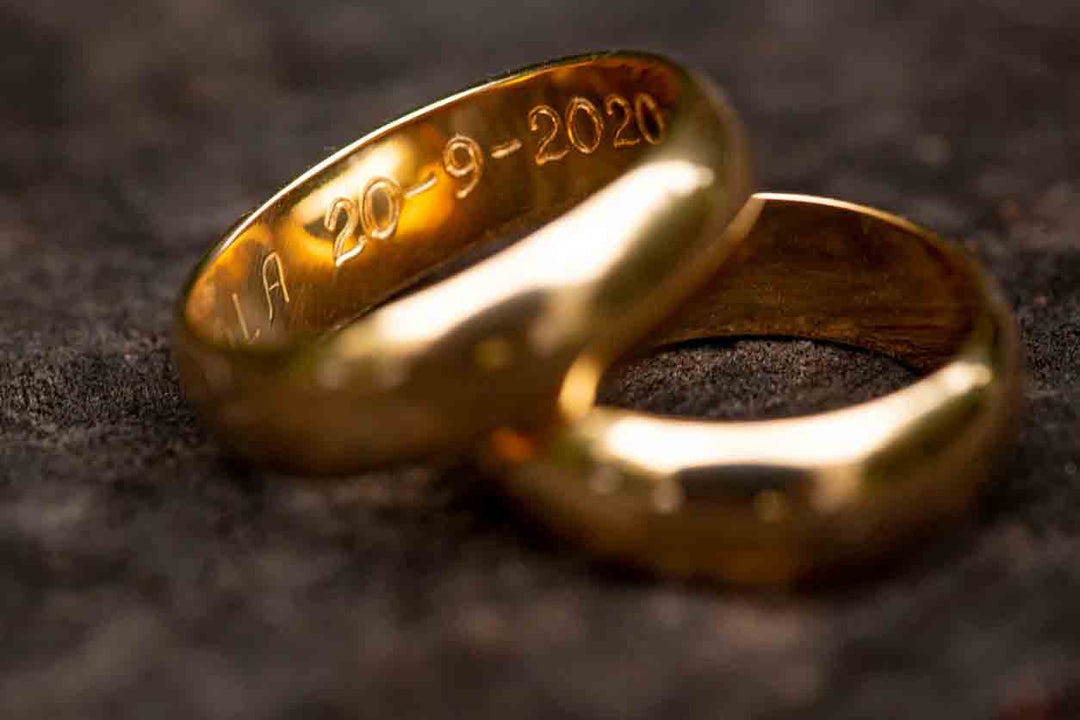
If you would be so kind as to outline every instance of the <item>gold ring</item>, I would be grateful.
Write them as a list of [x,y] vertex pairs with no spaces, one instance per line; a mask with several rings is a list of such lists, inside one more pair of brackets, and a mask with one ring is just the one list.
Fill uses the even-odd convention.
[[[195,268],[176,307],[174,349],[183,385],[194,405],[231,448],[248,458],[303,472],[342,472],[420,455],[461,450],[499,427],[531,427],[551,418],[564,374],[584,356],[607,362],[709,277],[747,231],[756,216],[749,156],[740,122],[709,81],[660,57],[631,53],[608,53],[566,59],[511,73],[422,108],[362,138],[308,171],[234,226]],[[515,245],[459,273],[402,297],[434,271],[498,235],[536,230]]]
[[1015,325],[993,282],[962,251],[905,220],[874,209],[828,199],[768,194],[754,230],[710,282],[649,337],[653,347],[704,337],[767,335],[803,337],[860,346],[892,356],[927,374],[906,388],[859,405],[808,416],[757,422],[704,422],[592,406],[602,366],[586,358],[572,367],[559,400],[566,421],[540,437],[502,430],[493,437],[494,460],[512,464],[504,483],[563,534],[580,541],[598,554],[677,576],[708,576],[738,583],[783,584],[876,555],[950,517],[963,506],[987,471],[1010,425],[1020,393],[1019,354]]

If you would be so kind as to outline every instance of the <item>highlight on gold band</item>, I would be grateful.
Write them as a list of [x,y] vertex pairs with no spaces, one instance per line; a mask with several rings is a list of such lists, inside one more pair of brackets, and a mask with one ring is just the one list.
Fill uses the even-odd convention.
[[[657,55],[604,53],[556,61],[508,74],[420,109],[362,138],[308,171],[235,226],[194,270],[176,308],[175,347],[182,381],[192,402],[231,448],[254,459],[309,472],[336,472],[435,452],[458,451],[502,425],[532,426],[551,414],[564,372],[578,357],[612,355],[696,287],[738,243],[756,214],[748,149],[737,117],[708,81]],[[433,283],[429,275],[483,247],[522,234],[526,238],[454,276]]]
[[595,389],[605,366],[587,359],[574,365],[560,395],[563,421],[544,433],[531,435],[504,429],[493,434],[491,449],[497,462],[510,467],[502,482],[558,531],[604,556],[666,574],[711,577],[738,583],[785,584],[868,559],[955,516],[985,476],[1013,418],[1019,393],[1018,346],[1013,322],[993,283],[964,252],[905,220],[874,209],[822,198],[762,193],[763,210],[751,234],[707,284],[647,338],[653,347],[706,338],[742,336],[789,336],[838,342],[882,352],[924,373],[925,377],[895,393],[836,411],[779,420],[748,422],[706,422],[593,406]]

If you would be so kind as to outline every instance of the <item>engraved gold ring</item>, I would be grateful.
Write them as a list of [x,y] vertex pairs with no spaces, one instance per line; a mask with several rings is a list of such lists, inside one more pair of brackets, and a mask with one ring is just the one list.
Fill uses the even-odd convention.
[[[605,364],[704,282],[740,241],[757,215],[747,145],[738,119],[709,81],[663,58],[635,53],[605,53],[557,61],[508,74],[420,109],[355,142],[309,170],[235,225],[195,268],[176,307],[174,349],[183,385],[196,408],[232,449],[250,459],[302,472],[341,472],[416,456],[462,450],[498,428],[530,428],[551,417],[568,367],[585,358]],[[529,232],[523,240],[460,272],[432,280],[450,261],[503,235]]]
[[653,347],[707,337],[768,335],[802,337],[860,346],[894,357],[927,374],[908,387],[861,404],[809,416],[754,422],[704,422],[593,406],[595,389],[604,366],[586,357],[572,367],[559,399],[564,421],[540,436],[501,430],[493,436],[493,459],[510,466],[504,484],[560,532],[609,557],[668,574],[715,577],[738,583],[785,584],[875,555],[949,517],[964,505],[988,470],[1014,416],[1019,394],[1019,352],[1015,326],[994,284],[964,252],[914,224],[884,212],[834,200],[790,195],[757,195],[765,205],[751,233],[711,280],[649,337]]

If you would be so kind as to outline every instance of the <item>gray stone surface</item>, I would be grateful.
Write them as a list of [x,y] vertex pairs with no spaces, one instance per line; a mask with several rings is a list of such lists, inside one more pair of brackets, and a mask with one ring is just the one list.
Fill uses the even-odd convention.
[[[899,2],[479,2],[405,3],[313,2],[218,3],[207,0],[84,3],[7,0],[0,13],[0,719],[400,717],[1051,718],[1080,716],[1080,197],[1080,4],[1010,0]],[[169,309],[184,274],[226,224],[332,149],[392,117],[492,73],[558,55],[602,47],[637,47],[666,52],[702,67],[725,85],[752,130],[763,187],[841,196],[903,213],[969,243],[1004,285],[1021,324],[1032,383],[1022,431],[969,522],[868,577],[785,598],[658,582],[603,568],[547,537],[465,462],[363,475],[332,486],[269,476],[224,461],[181,397],[169,356]],[[803,341],[703,344],[636,363],[608,383],[605,397],[620,404],[716,417],[756,417],[832,407],[903,384],[906,371],[871,355]]]

